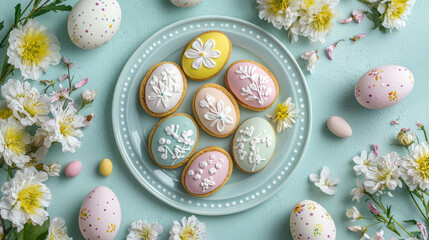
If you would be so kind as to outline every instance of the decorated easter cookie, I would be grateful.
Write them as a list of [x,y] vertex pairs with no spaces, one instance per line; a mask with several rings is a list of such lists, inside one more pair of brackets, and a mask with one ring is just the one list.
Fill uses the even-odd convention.
[[233,167],[231,158],[227,151],[217,146],[212,146],[203,149],[196,153],[190,160],[182,172],[182,184],[187,192],[193,196],[204,197],[211,195],[220,189],[228,180],[232,173]]
[[200,87],[194,95],[192,106],[197,121],[201,128],[209,134],[216,137],[226,137],[233,133],[238,125],[240,114],[238,105],[233,96],[224,88],[217,84],[209,83]]
[[189,42],[184,48],[181,59],[181,64],[185,73],[190,79],[200,81],[206,80],[211,78],[218,74],[228,62],[231,51],[231,43],[227,36],[223,33],[218,31],[210,31],[201,34]]
[[197,148],[199,137],[199,131],[197,125],[190,115],[182,113],[176,113],[159,121],[150,134],[148,142],[149,153],[156,164],[163,168],[172,169],[177,168],[186,163]]
[[175,112],[180,106],[186,93],[187,85],[186,77],[178,65],[172,62],[161,62],[152,67],[146,74],[140,86],[140,101],[144,109],[151,115],[157,117],[165,117]]
[[248,60],[242,60],[231,64],[226,73],[225,78],[225,82],[227,87],[243,107],[256,111],[262,111],[270,107],[276,100],[278,92],[278,84],[274,76],[268,69],[256,62]]
[[266,167],[272,158],[274,152],[276,140],[275,132],[271,124],[263,118],[259,117],[253,117],[243,122],[239,127],[234,136],[232,146],[232,156],[237,167],[244,172],[249,173],[255,173],[260,171]]

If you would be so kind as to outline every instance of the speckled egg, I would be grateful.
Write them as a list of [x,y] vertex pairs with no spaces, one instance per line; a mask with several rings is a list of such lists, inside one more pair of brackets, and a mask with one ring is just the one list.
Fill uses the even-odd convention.
[[196,5],[202,2],[202,0],[171,0],[171,1],[175,6],[180,7],[191,7]]
[[73,8],[69,14],[68,23],[68,34],[73,43],[77,46],[84,49],[93,49],[102,46],[111,40],[117,31],[121,21],[121,9],[119,3],[115,0],[80,0]]
[[412,73],[405,67],[393,65],[387,65],[372,69],[365,73],[358,82],[355,88],[355,96],[358,102],[363,106],[370,109],[381,109],[393,106],[405,98],[411,91],[414,85],[414,78]]
[[119,201],[114,192],[105,186],[100,186],[93,189],[86,197],[81,206],[79,214],[79,227],[83,237],[87,240],[96,240],[100,239],[107,240],[113,240],[119,230],[121,222],[121,210]]
[[292,236],[294,240],[336,240],[336,229],[335,224],[332,218],[328,212],[321,205],[316,202],[309,200],[303,200],[296,205],[293,210],[290,216],[290,228]]

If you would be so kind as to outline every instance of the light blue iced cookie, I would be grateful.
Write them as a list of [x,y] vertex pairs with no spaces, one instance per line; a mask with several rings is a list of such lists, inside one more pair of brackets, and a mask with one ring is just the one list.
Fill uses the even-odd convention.
[[183,113],[178,113],[169,116],[159,121],[152,131],[149,137],[148,146],[150,154],[155,163],[161,167],[169,169],[177,168],[186,163],[197,148],[199,136],[199,132],[196,123],[191,116]]
[[262,117],[254,117],[248,119],[241,124],[235,134],[233,139],[232,150],[234,162],[239,169],[247,173],[255,173],[260,171],[266,167],[272,158],[274,152],[276,141],[275,131],[270,123]]

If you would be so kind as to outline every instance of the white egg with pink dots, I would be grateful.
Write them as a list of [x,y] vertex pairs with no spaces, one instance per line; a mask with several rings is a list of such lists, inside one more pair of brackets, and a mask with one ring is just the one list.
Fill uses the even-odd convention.
[[119,28],[121,20],[121,9],[119,3],[115,0],[80,0],[73,8],[68,19],[68,34],[73,43],[77,46],[84,49],[93,49],[102,46],[111,40]]

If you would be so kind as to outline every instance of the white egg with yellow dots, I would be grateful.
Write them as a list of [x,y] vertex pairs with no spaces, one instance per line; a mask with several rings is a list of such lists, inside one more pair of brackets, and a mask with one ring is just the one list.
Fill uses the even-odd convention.
[[80,0],[73,8],[70,13],[68,20],[68,33],[71,40],[78,47],[85,49],[93,49],[102,46],[111,40],[116,33],[120,25],[121,19],[121,9],[119,3],[115,0]]

